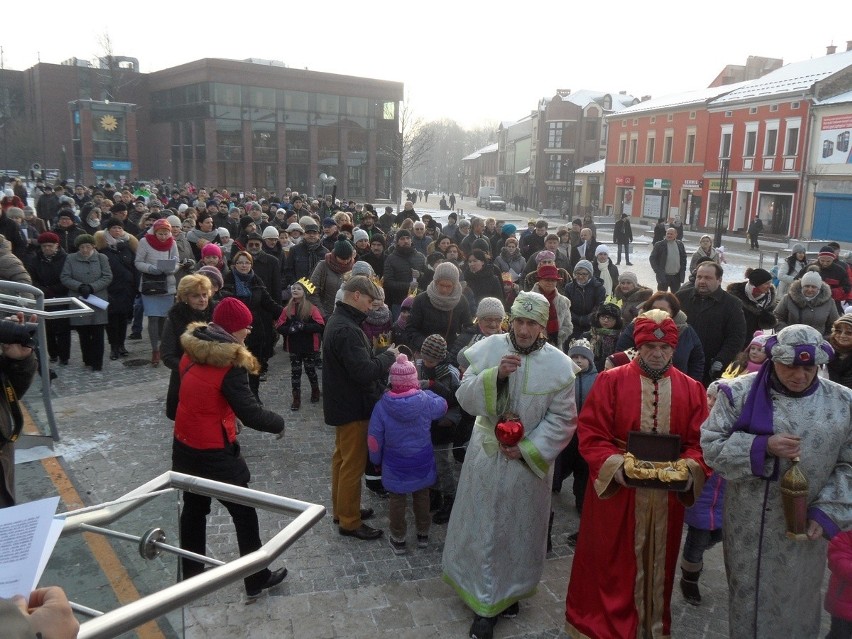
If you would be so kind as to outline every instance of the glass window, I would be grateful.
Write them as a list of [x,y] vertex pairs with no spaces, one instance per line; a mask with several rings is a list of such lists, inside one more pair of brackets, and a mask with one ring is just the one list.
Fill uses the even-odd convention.
[[[217,121],[217,155],[220,162],[239,161],[243,161],[242,127],[240,123],[225,121]],[[230,182],[227,184],[234,184]]]
[[756,156],[757,133],[757,129],[746,131],[744,149],[743,156],[752,158]]
[[309,192],[309,165],[305,164],[293,163],[288,162],[286,166],[286,185],[297,192]]
[[382,104],[381,118],[384,120],[395,120],[396,118],[397,103],[392,101],[387,101]]
[[309,94],[305,92],[293,91],[279,91],[279,107],[289,111],[293,110],[306,112],[310,110],[309,99]]
[[731,145],[732,135],[731,133],[723,133],[721,138],[719,158],[730,158]]
[[655,136],[649,136],[647,140],[646,157],[646,164],[653,164],[655,155]]
[[564,122],[548,122],[548,129],[547,148],[562,148],[562,138]]
[[368,110],[368,102],[367,98],[346,97],[342,99],[345,101],[344,113],[349,116],[366,117],[369,115]]
[[768,128],[766,132],[766,138],[764,150],[764,156],[769,157],[773,157],[776,155],[777,147],[777,142],[778,132],[777,128]]
[[277,164],[273,163],[263,163],[255,162],[253,165],[253,185],[257,188],[266,189],[272,191],[276,190],[276,170]]
[[253,158],[255,162],[276,162],[278,158],[278,144],[277,133],[274,125],[270,125],[263,123],[254,123],[252,127],[252,140]]
[[637,159],[638,145],[638,139],[633,137],[630,141],[630,157],[629,162],[632,164],[636,164]]
[[242,171],[243,165],[238,162],[220,161],[218,164],[218,178],[217,185],[226,189],[238,191],[244,183]]
[[319,93],[315,95],[316,101],[316,112],[321,113],[339,115],[340,101],[340,96]]
[[671,134],[665,136],[664,142],[663,159],[663,163],[668,164],[672,163],[673,137]]
[[309,114],[306,112],[285,112],[284,117],[285,127],[288,131],[296,127],[296,129],[307,126],[309,122]]
[[244,87],[244,95],[243,104],[247,106],[274,110],[276,107],[276,93],[275,89],[255,87]]
[[686,163],[693,163],[695,160],[695,147],[696,137],[695,133],[688,133],[686,140],[686,148],[685,159]]
[[218,105],[235,106],[241,106],[242,102],[241,97],[241,89],[240,85],[218,83],[213,84],[214,92],[213,102]]
[[794,156],[798,153],[799,126],[794,127],[788,126],[786,131],[785,152],[785,156]]
[[627,142],[626,138],[622,138],[619,140],[618,163],[624,163],[626,156]]
[[548,155],[548,180],[553,181],[558,181],[562,180],[562,155]]

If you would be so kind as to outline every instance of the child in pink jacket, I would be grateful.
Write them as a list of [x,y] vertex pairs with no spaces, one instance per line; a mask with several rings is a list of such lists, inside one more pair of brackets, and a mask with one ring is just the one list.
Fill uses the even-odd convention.
[[831,615],[831,627],[826,639],[852,639],[852,531],[846,531],[836,534],[829,544],[827,558],[831,575],[825,601],[825,608]]

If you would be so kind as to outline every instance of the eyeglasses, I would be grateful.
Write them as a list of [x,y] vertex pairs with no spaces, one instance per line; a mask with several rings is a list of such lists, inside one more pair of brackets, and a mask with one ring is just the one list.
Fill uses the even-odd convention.
[[236,264],[234,265],[241,266],[247,265],[250,266],[251,264],[251,262],[245,261],[238,261],[234,263]]

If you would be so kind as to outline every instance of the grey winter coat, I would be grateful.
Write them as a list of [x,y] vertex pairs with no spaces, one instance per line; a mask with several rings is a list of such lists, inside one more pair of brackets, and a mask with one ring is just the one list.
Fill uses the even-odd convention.
[[833,324],[839,317],[836,304],[832,298],[830,286],[823,282],[819,292],[814,299],[808,300],[803,296],[801,280],[795,280],[789,286],[787,293],[781,300],[775,309],[774,314],[778,321],[775,329],[779,330],[793,324],[803,324],[813,327],[826,337],[831,333]]
[[[79,251],[69,254],[66,258],[60,278],[61,283],[69,290],[72,295],[79,295],[80,287],[85,284],[91,287],[92,294],[106,301],[108,297],[107,289],[112,280],[112,273],[107,256],[96,251],[88,258],[83,257]],[[79,317],[71,317],[70,322],[71,326],[105,325],[108,319],[107,309],[100,309],[90,306],[95,313]]]

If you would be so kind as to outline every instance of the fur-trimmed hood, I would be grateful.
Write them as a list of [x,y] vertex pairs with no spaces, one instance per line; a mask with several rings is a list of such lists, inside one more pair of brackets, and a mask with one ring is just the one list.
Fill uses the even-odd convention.
[[[108,244],[104,235],[109,232],[106,230],[99,230],[94,234],[95,242],[95,246],[97,250],[102,251],[107,248]],[[131,234],[125,231],[125,240],[133,253],[135,254],[138,246],[138,239]]]
[[207,330],[207,324],[203,322],[195,322],[188,325],[187,329],[180,338],[184,351],[193,362],[214,367],[237,367],[246,369],[250,374],[260,374],[260,365],[258,361],[243,344],[234,343],[221,341]]
[[833,299],[832,298],[830,286],[824,282],[821,283],[820,292],[811,300],[805,299],[802,290],[802,285],[801,280],[794,280],[790,285],[786,293],[790,297],[791,301],[801,308],[810,307],[817,307]]

